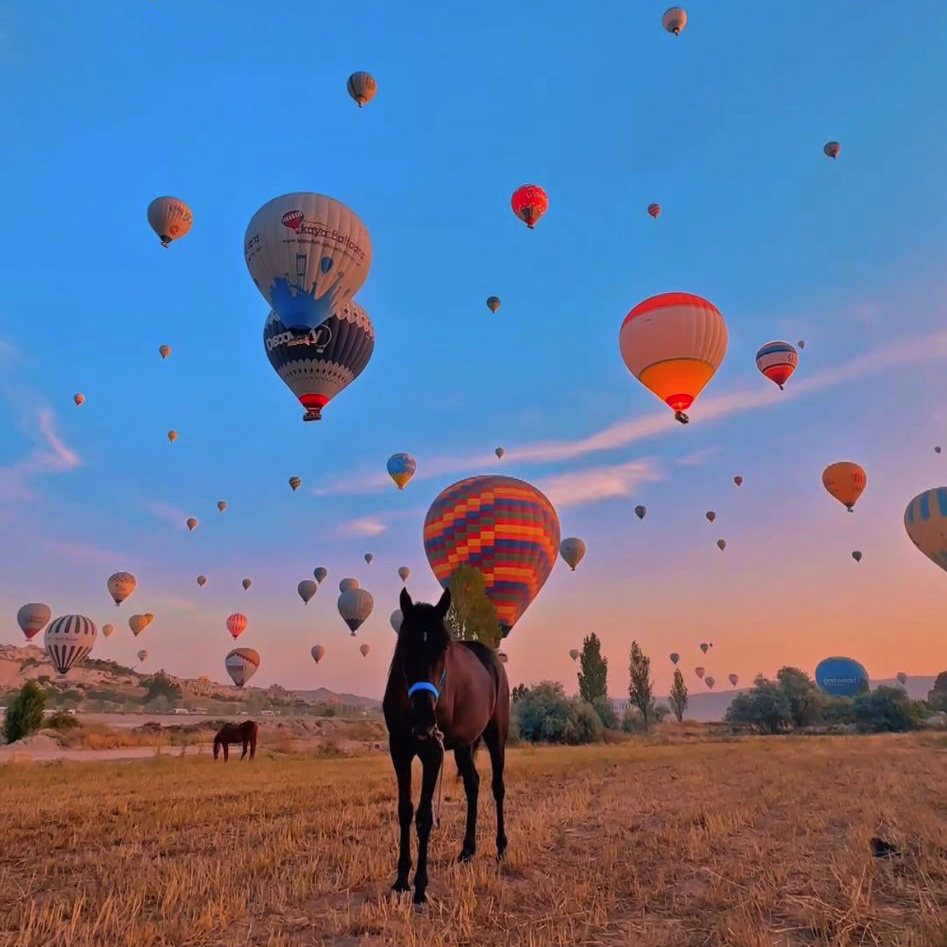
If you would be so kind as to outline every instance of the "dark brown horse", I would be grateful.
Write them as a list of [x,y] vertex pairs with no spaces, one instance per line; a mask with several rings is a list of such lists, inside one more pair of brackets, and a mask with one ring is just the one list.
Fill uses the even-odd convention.
[[454,641],[443,624],[450,605],[450,592],[446,589],[436,606],[413,602],[407,591],[402,589],[400,603],[403,618],[383,700],[383,710],[389,734],[390,752],[398,783],[398,814],[400,826],[400,850],[394,892],[409,891],[408,875],[411,867],[410,830],[413,812],[411,763],[415,755],[422,761],[422,784],[416,815],[418,846],[414,901],[417,905],[426,902],[428,842],[433,823],[432,802],[445,751],[452,750],[464,783],[467,802],[467,822],[459,861],[468,861],[475,853],[479,776],[473,760],[474,747],[482,739],[489,751],[493,772],[492,787],[497,809],[497,858],[502,859],[507,845],[503,815],[505,746],[509,731],[510,695],[505,669],[492,649],[478,642]]
[[221,747],[223,748],[224,763],[229,760],[229,745],[242,743],[241,761],[245,758],[249,747],[250,760],[254,759],[256,750],[258,731],[258,724],[251,720],[247,720],[240,724],[226,723],[215,735],[213,747],[213,758],[217,761]]

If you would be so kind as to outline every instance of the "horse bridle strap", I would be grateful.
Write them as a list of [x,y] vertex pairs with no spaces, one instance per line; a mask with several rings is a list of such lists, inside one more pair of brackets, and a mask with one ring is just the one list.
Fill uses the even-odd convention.
[[[422,681],[411,685],[408,689],[408,696],[409,698],[419,691],[426,691],[431,693],[434,697],[435,704],[440,696],[440,692],[439,687],[428,681]],[[443,687],[446,680],[446,667],[442,673],[439,684]]]

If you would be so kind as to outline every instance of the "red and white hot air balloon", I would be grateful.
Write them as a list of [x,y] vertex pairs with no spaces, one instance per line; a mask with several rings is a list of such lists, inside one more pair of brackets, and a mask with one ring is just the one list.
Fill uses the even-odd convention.
[[234,613],[227,618],[226,625],[228,630],[234,639],[238,638],[246,629],[248,624],[247,617],[240,613]]
[[517,188],[512,195],[511,204],[514,213],[526,224],[528,228],[533,229],[535,225],[548,209],[548,196],[543,188],[534,184],[528,184]]

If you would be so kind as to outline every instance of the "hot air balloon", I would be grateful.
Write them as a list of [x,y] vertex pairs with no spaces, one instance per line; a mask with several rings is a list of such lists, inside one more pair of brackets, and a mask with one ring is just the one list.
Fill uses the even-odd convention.
[[353,589],[358,589],[360,584],[357,578],[348,577],[342,579],[339,584],[340,593]]
[[167,432],[167,437],[170,443],[173,443],[178,437],[177,431],[171,430]]
[[735,687],[738,683],[739,679],[738,674],[732,673],[728,675],[728,679],[731,685]]
[[317,665],[325,655],[326,651],[324,647],[320,645],[314,645],[311,649],[310,654]]
[[298,593],[303,602],[307,604],[316,595],[318,588],[318,583],[311,579],[307,579],[299,582],[297,588]]
[[84,403],[85,399],[84,394],[80,393],[76,393],[73,397],[74,402],[76,406],[80,406]]
[[170,346],[164,344],[159,346],[159,353],[161,358],[165,359],[171,354],[172,350]]
[[797,342],[797,346],[800,350],[804,350],[806,344],[804,340],[800,340]]
[[398,575],[402,582],[406,582],[410,575],[411,571],[409,567],[405,566],[401,566],[397,571]]
[[442,586],[447,587],[456,568],[462,564],[478,568],[484,578],[486,594],[494,606],[503,636],[507,635],[541,589],[555,564],[560,540],[560,527],[556,512],[549,500],[537,489],[524,481],[502,476],[478,476],[464,479],[446,488],[434,501],[425,518],[423,533],[425,550],[432,569]]
[[328,574],[328,570],[321,566],[315,568],[313,572],[314,577],[319,584],[320,584],[324,581]]
[[373,560],[374,556],[371,552],[363,554],[366,564],[370,564]]
[[867,692],[869,688],[869,680],[867,672],[860,663],[848,657],[834,656],[822,660],[815,669],[815,676],[818,686],[825,692],[832,696],[854,697],[861,693]]
[[680,656],[678,653],[674,652],[669,655],[669,657],[672,663],[676,666],[679,662]]
[[647,512],[646,506],[641,505],[637,505],[634,509],[635,514],[637,515],[640,520],[643,520]]
[[782,391],[786,382],[793,373],[798,363],[798,354],[796,350],[790,343],[783,341],[773,341],[765,344],[757,351],[756,363],[759,370],[764,376],[775,383]]
[[117,607],[134,592],[137,585],[136,577],[132,574],[127,572],[117,572],[110,576],[107,582],[107,588],[110,595],[113,599]]
[[107,624],[103,625],[101,629],[102,634],[106,637],[110,637],[114,632],[114,626],[108,622]]
[[150,613],[144,614],[136,614],[131,616],[128,622],[130,629],[135,637],[141,634],[144,629],[152,622],[154,616]]
[[349,94],[357,103],[360,108],[372,100],[377,92],[377,84],[375,79],[368,73],[364,71],[357,71],[350,75],[347,81],[347,89]]
[[573,536],[562,541],[559,548],[560,554],[574,572],[586,553],[586,544],[580,539]]
[[580,654],[579,650],[573,648],[569,650],[569,656],[574,662],[578,659]]
[[716,513],[713,511],[707,511],[705,515],[707,520],[712,524],[716,518]]
[[823,151],[824,150],[825,155],[833,159],[837,158],[840,152],[841,145],[836,141],[830,141],[825,144]]
[[49,607],[41,603],[29,603],[22,606],[17,613],[17,621],[27,640],[31,639],[43,629],[50,620],[51,614]]
[[193,531],[198,525],[198,519],[191,517],[185,520],[188,531]]
[[171,242],[184,236],[192,229],[193,215],[189,206],[180,199],[168,196],[155,198],[149,205],[147,211],[148,223],[159,237],[162,246],[167,248]]
[[619,339],[621,354],[629,370],[646,388],[671,407],[678,421],[686,424],[689,419],[685,413],[711,379],[725,357],[728,339],[726,323],[714,305],[697,295],[672,291],[642,301],[630,311],[622,323]]
[[851,462],[837,462],[826,467],[822,475],[822,480],[825,488],[829,494],[845,505],[849,512],[853,512],[854,505],[862,494],[867,484],[867,476],[865,470],[858,464]]
[[863,556],[862,551],[856,550],[851,553],[852,558],[857,562],[861,561]]
[[403,615],[400,609],[396,609],[391,614],[389,620],[392,627],[396,634],[399,633],[401,625],[403,621]]
[[139,662],[144,662],[148,657],[150,653],[146,650],[138,650],[137,655]]
[[942,449],[940,446],[935,446],[934,450],[936,454],[937,453],[940,454]]
[[699,679],[703,679],[705,672],[705,668],[700,666],[695,668],[695,673]]
[[902,686],[906,684],[907,678],[906,673],[902,671],[897,673],[896,678],[897,680]]
[[657,219],[661,213],[661,206],[657,203],[652,203],[648,205],[647,212],[653,219]]
[[413,476],[416,470],[416,461],[412,456],[406,453],[395,453],[387,460],[387,472],[399,489],[403,489]]
[[220,512],[226,511],[227,507],[227,502],[222,500],[217,502],[217,507]]
[[225,659],[225,669],[237,687],[242,688],[258,669],[260,664],[260,655],[256,650],[249,648],[238,648],[229,652]]
[[497,447],[494,452],[498,459],[502,459],[505,453],[504,447]]
[[370,645],[366,644],[362,644],[359,649],[363,657],[367,657],[371,650]]
[[663,14],[662,21],[662,25],[666,31],[675,35],[679,35],[685,27],[687,22],[687,13],[683,8],[677,7],[671,7]]
[[294,334],[275,311],[271,312],[265,323],[263,337],[268,359],[276,372],[306,410],[303,421],[320,420],[325,405],[356,379],[368,364],[374,348],[374,326],[365,312],[354,300],[338,304],[320,324],[302,334]]
[[350,588],[340,594],[338,601],[338,611],[354,637],[358,629],[371,614],[373,607],[373,597],[367,590],[360,588]]
[[548,196],[542,187],[530,184],[521,186],[514,191],[511,201],[512,208],[515,214],[526,224],[529,229],[533,229],[535,225],[548,209]]
[[199,575],[196,580],[199,587],[204,587],[207,582],[207,578],[203,575]]
[[701,643],[699,646],[701,651],[705,654],[708,652],[709,648],[709,644],[707,643]]
[[705,685],[706,683],[707,688],[712,690],[714,687],[716,682],[714,676],[707,676],[704,680]]
[[744,478],[738,475],[733,478],[733,481],[736,486],[739,487],[744,483]]
[[495,296],[489,296],[486,301],[487,307],[494,313],[498,311],[501,306],[501,301],[499,297]]
[[288,482],[293,492],[297,490],[301,484],[301,477],[293,476],[289,478]]
[[46,628],[44,636],[44,646],[50,661],[59,674],[65,674],[74,666],[81,663],[90,653],[94,645],[96,637],[96,626],[88,617],[71,614],[54,619]]
[[[372,246],[369,234],[360,218],[346,206],[330,197],[312,193],[296,192],[273,199],[258,210],[248,225],[245,237],[245,258],[251,277],[267,302],[278,315],[279,327],[274,336],[286,332],[308,332],[329,321],[329,334],[321,333],[312,340],[311,347],[327,346],[336,352],[335,364],[345,367],[340,355],[351,346],[350,329],[337,323],[341,313],[364,283],[371,266]],[[344,336],[340,346],[336,340],[339,331]],[[296,373],[308,371],[298,366]]]
[[721,551],[725,550],[727,544],[725,539],[718,539],[716,545]]
[[947,571],[947,487],[929,489],[915,497],[907,506],[904,517],[904,524],[909,537],[921,552],[943,569]]
[[252,585],[252,580],[249,578],[244,578],[241,583],[244,590],[248,590]]
[[247,617],[240,613],[234,613],[229,616],[226,621],[226,627],[234,639],[238,638],[246,629],[248,624]]

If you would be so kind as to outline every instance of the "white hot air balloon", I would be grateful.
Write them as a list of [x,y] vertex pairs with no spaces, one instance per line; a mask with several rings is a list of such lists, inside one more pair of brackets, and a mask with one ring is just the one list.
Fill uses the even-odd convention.
[[44,637],[44,645],[51,662],[59,674],[65,674],[74,666],[82,662],[92,650],[96,637],[96,626],[89,618],[79,615],[66,615],[55,619],[47,626]]
[[296,192],[274,198],[257,211],[248,225],[245,236],[245,258],[251,277],[265,298],[290,331],[308,331],[322,324],[334,308],[350,301],[363,284],[371,267],[372,246],[367,227],[353,211],[333,198],[314,193]]
[[137,586],[137,582],[135,576],[128,572],[117,572],[109,577],[107,584],[108,591],[114,601],[117,607],[134,592]]
[[373,607],[373,598],[367,590],[360,588],[350,588],[340,594],[338,601],[338,611],[354,637],[358,629],[371,614]]
[[560,554],[574,572],[586,553],[586,544],[580,539],[575,537],[571,537],[563,540],[560,545]]
[[312,579],[306,579],[298,583],[297,590],[300,597],[306,605],[315,596],[318,590],[318,585],[316,581]]
[[395,609],[390,616],[390,624],[396,634],[398,634],[403,621],[403,612],[399,609]]
[[238,648],[229,652],[225,659],[225,669],[237,687],[242,688],[245,684],[258,670],[260,663],[260,654],[253,648]]
[[149,205],[147,211],[148,222],[159,238],[163,247],[168,247],[172,241],[179,239],[184,236],[190,231],[193,221],[193,214],[189,206],[178,198],[166,196],[154,199]]
[[40,603],[29,603],[22,606],[17,612],[17,621],[27,640],[31,639],[45,627],[51,618],[51,611],[47,605]]

